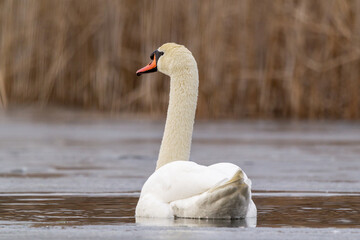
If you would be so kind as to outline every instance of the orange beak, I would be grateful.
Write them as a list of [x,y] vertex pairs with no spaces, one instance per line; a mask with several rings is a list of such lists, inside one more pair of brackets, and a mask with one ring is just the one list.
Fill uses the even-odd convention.
[[137,76],[141,76],[139,75],[146,73],[155,72],[157,71],[156,56],[154,56],[154,58],[149,64],[144,67],[136,71]]

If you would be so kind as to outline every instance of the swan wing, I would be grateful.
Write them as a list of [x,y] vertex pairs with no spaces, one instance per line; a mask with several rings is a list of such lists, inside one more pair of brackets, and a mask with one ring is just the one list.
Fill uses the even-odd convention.
[[194,196],[190,198],[175,201],[170,204],[172,208],[175,217],[198,218],[220,218],[224,219],[239,218],[244,218],[246,217],[250,200],[250,190],[248,186],[244,181],[244,176],[243,171],[239,169],[230,180],[219,186],[217,186],[199,195]]

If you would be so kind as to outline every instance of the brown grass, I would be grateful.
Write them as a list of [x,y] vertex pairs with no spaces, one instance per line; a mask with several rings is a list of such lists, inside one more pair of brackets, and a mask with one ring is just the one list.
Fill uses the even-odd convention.
[[198,116],[207,118],[222,117],[237,118],[244,117],[267,118],[327,118],[360,119],[360,1],[354,0],[256,0],[216,0],[211,1],[175,0],[140,1],[132,0],[73,0],[1,0],[0,8],[0,106],[35,103],[44,105],[53,104],[120,112],[137,112],[155,114],[164,113],[167,106],[169,82],[166,77],[159,74],[146,75],[138,79],[134,72],[148,62],[150,53],[163,43],[173,41],[186,45],[197,59],[200,73],[200,86]]

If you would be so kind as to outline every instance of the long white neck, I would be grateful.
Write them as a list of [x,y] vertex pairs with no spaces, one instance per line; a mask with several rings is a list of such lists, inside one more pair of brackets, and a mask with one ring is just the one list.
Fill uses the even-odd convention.
[[166,164],[173,161],[182,160],[186,161],[189,160],[193,128],[197,101],[199,80],[198,79],[198,70],[197,70],[196,61],[194,66],[191,66],[171,75],[170,90],[170,96],[166,123],[156,168],[157,169]]

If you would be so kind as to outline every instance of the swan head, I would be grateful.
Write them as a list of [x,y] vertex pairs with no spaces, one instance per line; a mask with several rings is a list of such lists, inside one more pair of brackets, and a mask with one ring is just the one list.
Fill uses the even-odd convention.
[[182,72],[193,68],[197,69],[196,62],[192,54],[185,46],[174,43],[165,43],[160,47],[152,53],[150,57],[152,61],[146,66],[138,70],[136,73],[139,77],[142,74],[147,73],[154,72],[158,71],[167,75],[170,76],[174,74]]

